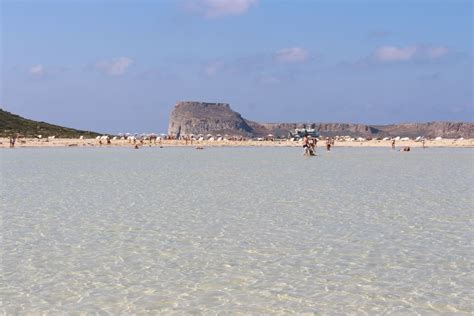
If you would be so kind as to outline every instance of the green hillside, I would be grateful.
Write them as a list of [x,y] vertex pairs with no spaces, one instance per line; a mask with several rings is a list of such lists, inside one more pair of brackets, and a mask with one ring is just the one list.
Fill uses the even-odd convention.
[[42,137],[53,136],[64,138],[75,138],[80,136],[89,137],[95,137],[99,135],[98,133],[73,129],[38,121],[30,120],[0,109],[0,137],[8,137],[20,134],[26,137],[34,137],[38,135],[42,135]]

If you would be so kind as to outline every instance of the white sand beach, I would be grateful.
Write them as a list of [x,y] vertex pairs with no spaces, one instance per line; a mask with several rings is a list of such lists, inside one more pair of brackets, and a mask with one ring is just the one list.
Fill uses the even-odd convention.
[[[239,141],[224,140],[220,141],[196,141],[174,140],[164,140],[155,142],[144,141],[142,144],[139,140],[135,143],[140,147],[144,146],[151,147],[179,147],[177,146],[222,147],[297,147],[302,146],[301,142],[286,140],[264,141],[257,141],[253,140]],[[36,147],[42,148],[55,147],[128,147],[133,148],[135,145],[127,140],[111,140],[110,145],[103,142],[101,145],[97,139],[68,139],[64,138],[46,139],[25,138],[17,140],[15,144],[15,148]],[[474,139],[441,139],[439,140],[425,140],[425,148],[434,147],[474,147]],[[391,140],[370,140],[368,141],[336,141],[334,147],[391,147]],[[412,148],[422,148],[424,143],[412,140],[404,141],[400,140],[396,142],[396,148],[402,148],[408,146]],[[0,138],[0,148],[9,148],[9,142],[8,138]],[[325,140],[318,141],[318,147],[324,147]]]

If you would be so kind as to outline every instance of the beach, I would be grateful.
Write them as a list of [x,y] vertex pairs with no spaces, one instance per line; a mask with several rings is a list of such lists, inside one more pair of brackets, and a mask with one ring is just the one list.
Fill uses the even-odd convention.
[[472,34],[473,1],[371,1],[174,0],[76,1],[6,0],[1,3],[0,161],[0,316],[165,315],[241,316],[328,315],[435,315],[474,316],[474,50]]
[[[217,141],[196,141],[174,140],[165,140],[153,142],[147,140],[142,143],[138,140],[136,143],[140,148],[141,146],[148,147],[183,147],[181,146],[207,147],[301,147],[303,143],[289,140],[259,141],[253,140],[239,141],[227,140]],[[24,138],[16,141],[15,148],[27,148],[32,147],[37,148],[60,147],[100,147],[104,148],[113,147],[134,147],[134,143],[127,140],[116,139],[112,139],[109,145],[103,140],[101,145],[97,139],[74,139],[62,138],[48,139]],[[443,139],[439,140],[425,140],[425,147],[468,148],[474,147],[474,139]],[[334,147],[391,147],[391,140],[369,140],[367,141],[336,141]],[[408,146],[412,148],[423,148],[423,142],[413,140],[403,141],[400,140],[396,142],[396,148],[402,148]],[[9,148],[9,142],[8,138],[0,138],[0,148]],[[319,149],[325,147],[325,141],[323,138],[318,144]]]

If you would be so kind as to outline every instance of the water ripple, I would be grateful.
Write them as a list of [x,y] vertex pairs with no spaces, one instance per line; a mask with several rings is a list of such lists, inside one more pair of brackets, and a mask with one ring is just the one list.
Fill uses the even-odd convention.
[[210,314],[222,313],[267,314],[307,313],[326,314],[472,314],[474,301],[472,272],[473,258],[473,153],[471,149],[426,149],[403,154],[386,149],[336,149],[329,153],[321,152],[314,159],[305,159],[297,148],[209,148],[203,151],[179,148],[153,148],[136,151],[125,149],[58,149],[1,150],[1,246],[0,312],[8,314],[28,313],[175,314],[189,313]]

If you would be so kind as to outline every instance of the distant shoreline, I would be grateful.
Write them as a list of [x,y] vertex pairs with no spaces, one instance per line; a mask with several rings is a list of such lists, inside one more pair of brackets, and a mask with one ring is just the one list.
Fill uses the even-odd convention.
[[[241,141],[194,141],[187,144],[185,140],[162,140],[160,144],[158,140],[155,144],[145,140],[142,145],[138,140],[136,143],[139,147],[230,147],[303,147],[300,142],[285,140],[281,141],[277,140],[273,141],[257,141],[253,140]],[[42,139],[26,138],[20,139],[15,143],[15,148],[49,148],[68,147],[75,148],[79,147],[84,148],[111,148],[115,147],[134,148],[134,144],[126,140],[111,140],[111,144],[106,144],[104,141],[102,145],[95,139],[75,139],[57,138],[52,140]],[[474,148],[474,139],[443,139],[439,140],[426,140],[424,145],[428,148],[433,147],[458,148]],[[374,147],[391,148],[391,140],[371,140],[369,141],[335,141],[335,147]],[[423,143],[412,140],[407,141],[396,141],[396,148],[402,148],[408,146],[414,148],[423,148]],[[9,138],[0,138],[0,148],[9,148]],[[325,141],[321,140],[318,144],[318,149],[321,150],[325,147]]]

